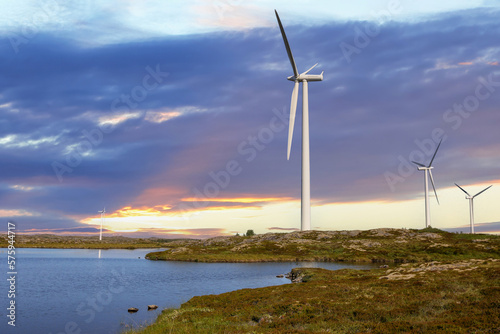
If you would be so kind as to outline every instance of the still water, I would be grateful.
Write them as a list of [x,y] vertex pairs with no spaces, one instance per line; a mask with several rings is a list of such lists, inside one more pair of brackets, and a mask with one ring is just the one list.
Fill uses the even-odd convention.
[[[6,249],[0,249],[1,266],[4,278],[0,287],[0,333],[58,334],[63,333],[79,334],[90,333],[118,333],[130,327],[140,326],[153,321],[163,308],[177,307],[194,296],[222,293],[244,288],[254,288],[291,283],[285,278],[276,278],[276,275],[285,274],[295,267],[320,267],[333,270],[345,268],[368,269],[374,266],[327,263],[292,262],[288,263],[219,263],[170,262],[145,260],[143,256],[154,250],[103,250],[63,249],[16,249],[17,274],[15,280],[15,298],[8,298],[9,287]],[[15,327],[8,325],[8,309],[10,300],[15,300]],[[146,310],[149,304],[159,305],[158,309],[154,311]],[[135,307],[140,310],[136,313],[127,313],[129,307]]]

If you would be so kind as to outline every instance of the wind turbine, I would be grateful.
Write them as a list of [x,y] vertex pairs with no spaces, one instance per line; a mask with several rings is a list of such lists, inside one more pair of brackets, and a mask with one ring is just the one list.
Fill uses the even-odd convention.
[[432,167],[432,163],[443,140],[441,139],[431,160],[428,166],[418,162],[412,161],[413,163],[417,165],[417,169],[420,171],[424,171],[425,198],[425,226],[426,228],[430,226],[431,219],[430,218],[430,211],[428,185],[428,180],[430,176],[430,178],[435,195],[436,199],[439,205],[439,200],[437,195],[432,174],[432,169],[435,167]]
[[476,233],[474,231],[474,207],[473,202],[474,198],[487,190],[491,187],[493,186],[491,185],[478,193],[476,195],[472,196],[470,194],[457,184],[455,182],[455,185],[459,188],[467,195],[466,198],[467,199],[469,200],[470,214],[470,233],[472,234]]
[[308,81],[323,81],[323,72],[319,75],[308,74],[312,69],[318,65],[317,63],[303,73],[299,74],[282,24],[276,9],[275,11],[276,17],[278,22],[285,46],[293,71],[294,75],[287,78],[289,80],[294,82],[294,87],[292,92],[290,112],[287,152],[287,159],[289,161],[296,112],[298,100],[299,83],[302,82],[303,90],[302,105],[302,173],[301,196],[301,230],[311,230],[310,209],[310,167],[309,122],[308,97]]
[[105,210],[105,206],[104,209],[97,212],[101,214],[101,220],[100,233],[100,237],[99,239],[101,242],[102,238],[102,229],[106,211]]

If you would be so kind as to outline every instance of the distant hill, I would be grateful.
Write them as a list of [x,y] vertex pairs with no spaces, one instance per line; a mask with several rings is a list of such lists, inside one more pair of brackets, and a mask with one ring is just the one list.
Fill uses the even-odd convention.
[[[98,236],[63,236],[46,234],[28,235],[24,235],[16,234],[14,247],[19,248],[72,248],[95,249],[101,249],[124,248],[130,249],[141,248],[161,248],[166,247],[169,243],[178,239],[143,238],[131,238],[120,236],[105,236],[100,242]],[[0,234],[0,247],[5,248],[8,244],[7,234]]]

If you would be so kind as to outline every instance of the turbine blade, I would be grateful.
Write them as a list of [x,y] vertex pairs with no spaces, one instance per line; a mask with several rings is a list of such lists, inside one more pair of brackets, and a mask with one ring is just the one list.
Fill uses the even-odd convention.
[[483,190],[472,197],[473,198],[479,195],[487,190],[491,187],[493,186],[491,184],[490,186],[484,189]]
[[435,194],[436,199],[438,203],[439,204],[440,204],[439,201],[435,187],[435,186],[433,178],[432,172],[429,168],[429,174],[432,186]]
[[308,73],[309,72],[319,64],[317,63],[314,65],[306,71],[300,74],[303,75],[304,75]]
[[294,124],[298,99],[299,83],[296,79],[294,86],[294,88],[292,92],[291,103],[290,111],[289,130],[288,137],[287,156],[287,160],[289,160],[290,154],[293,135]]
[[470,197],[470,194],[457,184],[455,182],[455,185]]
[[431,167],[433,161],[442,142],[442,138],[438,145],[434,154],[428,166],[429,167]]
[[413,163],[417,165],[423,167],[427,167],[425,165],[414,161],[412,161]]
[[275,11],[275,12],[280,29],[284,42],[287,52],[294,74],[295,77],[298,77],[299,75],[292,53],[291,49],[288,42],[284,29],[278,14],[276,10]]

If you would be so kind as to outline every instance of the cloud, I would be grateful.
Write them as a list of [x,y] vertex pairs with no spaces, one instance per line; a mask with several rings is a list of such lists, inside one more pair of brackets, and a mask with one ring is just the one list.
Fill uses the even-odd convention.
[[[500,234],[500,222],[491,222],[489,223],[476,223],[474,226],[475,233],[497,234]],[[445,230],[450,232],[459,233],[469,233],[470,231],[470,225],[466,225],[462,226],[453,228],[446,228]]]
[[296,228],[289,228],[275,227],[271,227],[266,229],[269,229],[267,230],[274,231],[274,230],[281,231],[300,231],[300,229]]
[[[207,208],[260,207],[270,202],[300,199],[300,116],[297,120],[290,162],[286,161],[287,119],[292,84],[285,79],[291,72],[279,32],[275,26],[236,32],[225,32],[177,37],[165,36],[147,40],[97,45],[89,45],[63,35],[41,32],[16,54],[7,42],[0,46],[0,109],[1,209],[41,213],[40,217],[16,216],[25,226],[55,228],[66,223],[73,227],[82,227],[81,221],[97,216],[97,211],[104,206],[111,212],[118,212],[125,207],[156,210],[160,207],[176,208],[211,187],[213,195],[202,199]],[[437,185],[451,185],[458,180],[466,184],[498,179],[497,167],[500,162],[500,149],[497,136],[500,73],[495,65],[500,57],[497,41],[500,30],[496,10],[477,9],[438,15],[424,21],[406,22],[388,22],[378,27],[380,32],[347,62],[339,45],[343,42],[355,45],[358,28],[365,29],[365,21],[332,21],[316,26],[286,26],[290,42],[300,71],[319,61],[318,71],[325,70],[325,81],[309,85],[311,141],[312,196],[315,203],[370,201],[399,201],[417,197],[421,190],[421,178],[413,168],[391,191],[384,175],[387,171],[397,175],[403,159],[408,164],[415,150],[424,161],[431,156],[425,152],[434,129],[440,129],[447,136],[435,161]],[[457,111],[455,105],[472,103],[478,86],[486,80],[479,92],[489,95],[472,111]],[[222,187],[212,175],[227,175],[229,162],[236,162],[239,168]],[[54,161],[66,167],[60,180],[54,172]],[[247,203],[244,198],[258,199]]]
[[[22,230],[20,234],[56,234],[79,235],[95,235],[100,233],[100,229],[96,228],[84,227],[77,227],[75,228],[62,228],[56,229],[58,228],[50,229],[32,229]],[[103,234],[109,231],[103,228]]]
[[184,238],[205,239],[217,236],[226,235],[230,235],[234,234],[223,228],[194,228],[190,229],[178,229],[180,230],[172,229],[141,229],[136,232],[132,234],[122,234],[126,236],[141,237],[154,237],[174,239],[179,238]]
[[14,210],[10,209],[4,210],[6,209],[0,209],[0,216],[5,217],[9,217],[28,216],[34,216],[39,215],[36,213],[28,212],[25,210]]
[[[124,236],[134,238],[147,238],[154,237],[168,239],[188,238],[203,239],[209,238],[222,235],[232,235],[232,232],[228,232],[224,229],[220,228],[178,229],[138,229],[126,231],[114,231],[103,228],[103,237]],[[50,234],[69,235],[92,236],[98,236],[100,232],[100,228],[84,227],[77,227],[75,228],[62,228],[40,229],[30,229],[19,231],[19,234]]]

